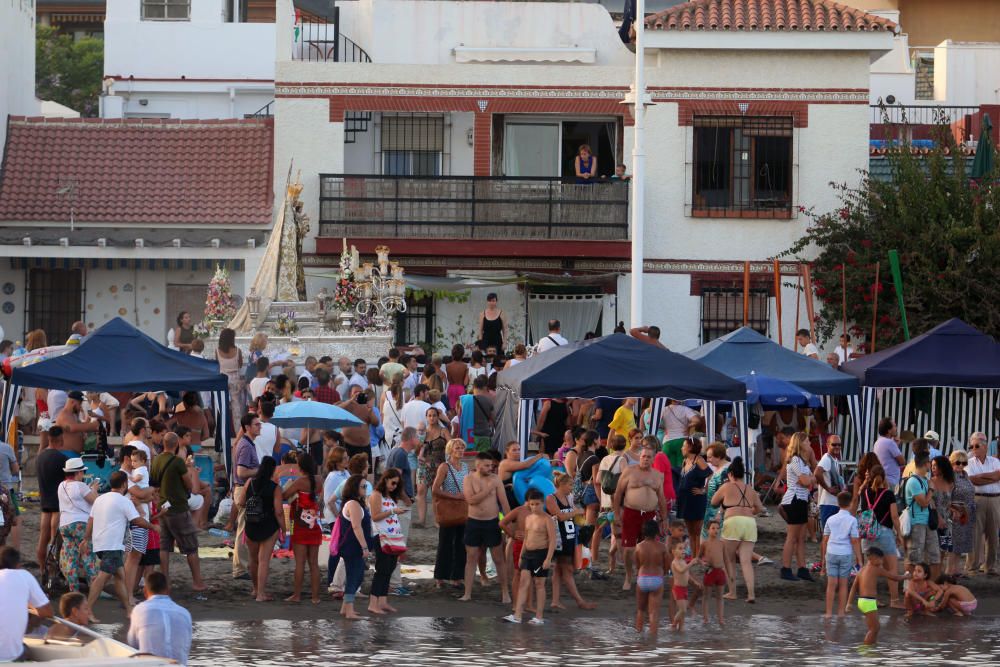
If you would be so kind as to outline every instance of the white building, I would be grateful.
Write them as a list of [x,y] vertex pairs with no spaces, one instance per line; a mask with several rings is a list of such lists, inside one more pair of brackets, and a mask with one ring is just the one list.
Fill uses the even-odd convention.
[[245,294],[245,276],[253,276],[272,221],[271,164],[272,131],[271,120],[187,121],[151,120],[53,119],[11,117],[4,167],[0,179],[0,323],[9,339],[23,341],[23,331],[45,329],[50,345],[63,343],[74,320],[83,320],[90,330],[119,315],[160,341],[181,311],[189,311],[196,322],[203,318],[207,284],[218,264],[231,270],[234,293]]
[[38,104],[35,97],[35,9],[33,0],[8,0],[0,3],[0,149],[4,146],[6,131],[6,123],[8,115],[30,115],[38,112]]
[[[275,123],[275,191],[281,191],[290,163],[302,171],[306,209],[319,233],[306,246],[308,265],[333,267],[345,236],[366,255],[384,243],[409,271],[447,287],[447,278],[475,277],[490,283],[472,290],[468,303],[453,303],[428,289],[402,320],[398,342],[472,342],[486,292],[497,291],[515,342],[530,328],[536,341],[545,320],[555,314],[573,323],[575,337],[598,325],[604,334],[629,315],[628,191],[618,184],[574,185],[574,158],[580,143],[593,146],[600,176],[613,174],[615,163],[631,163],[632,115],[622,102],[632,81],[633,55],[620,41],[608,12],[601,5],[556,3],[362,0],[342,6],[342,28],[372,59],[369,65],[304,60],[294,40],[292,7],[284,0],[278,3]],[[696,0],[667,9],[649,20],[645,64],[653,106],[647,112],[647,147],[644,312],[672,349],[686,350],[742,324],[742,273],[745,260],[752,268],[751,325],[776,338],[778,330],[770,259],[796,242],[809,223],[799,206],[828,210],[838,204],[829,182],[855,182],[868,162],[869,66],[892,48],[892,23],[824,0],[795,3],[752,0],[750,14],[724,18],[720,0]],[[795,289],[783,287],[783,337],[788,345],[795,323]]]

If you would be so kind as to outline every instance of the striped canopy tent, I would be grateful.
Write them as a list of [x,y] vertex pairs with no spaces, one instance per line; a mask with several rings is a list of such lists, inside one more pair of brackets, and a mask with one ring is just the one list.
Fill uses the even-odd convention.
[[[736,378],[754,373],[765,375],[789,382],[811,393],[823,396],[846,396],[852,417],[861,413],[859,383],[855,377],[835,370],[827,364],[810,358],[784,347],[749,327],[742,327],[684,354],[689,357],[728,376]],[[857,460],[859,447],[845,447],[844,460]],[[860,433],[860,422],[855,422],[855,431]],[[846,419],[841,420],[845,423],[842,430],[846,430]],[[714,420],[706,422],[714,425]]]
[[956,448],[963,448],[967,438],[973,431],[984,431],[991,440],[997,436],[997,402],[1000,397],[1000,346],[994,339],[956,317],[911,340],[844,364],[843,370],[859,379],[863,386],[860,434],[869,449],[876,438],[877,423],[882,416],[892,417],[900,430],[912,430],[918,437],[929,428],[940,433],[942,449],[947,453]]
[[5,433],[9,433],[21,387],[102,392],[181,391],[208,391],[212,393],[219,433],[216,438],[216,450],[224,452],[228,470],[230,466],[231,448],[221,444],[230,442],[230,427],[228,378],[220,373],[217,361],[202,359],[170,349],[151,338],[121,318],[115,318],[84,338],[77,348],[70,353],[31,365],[14,368],[4,390],[1,415]]
[[740,442],[746,443],[746,389],[744,383],[717,372],[683,356],[642,342],[621,333],[550,349],[499,373],[497,385],[498,430],[493,443],[520,441],[523,457],[526,453],[537,407],[542,400],[557,398],[652,398],[651,424],[657,424],[666,399],[716,401],[733,401],[743,437]]

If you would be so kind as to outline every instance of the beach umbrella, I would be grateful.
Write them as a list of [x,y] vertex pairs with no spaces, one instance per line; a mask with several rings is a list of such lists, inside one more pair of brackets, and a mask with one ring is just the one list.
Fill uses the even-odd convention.
[[284,428],[306,428],[330,430],[346,427],[363,426],[364,422],[349,412],[339,407],[321,402],[299,400],[277,406],[270,422],[276,426]]
[[988,114],[983,114],[982,119],[982,128],[979,140],[976,147],[976,152],[973,163],[971,168],[970,177],[974,179],[982,179],[988,175],[993,171],[995,162],[994,149],[991,136],[992,124]]
[[751,374],[735,378],[745,383],[747,390],[747,404],[761,404],[768,407],[804,406],[813,407],[821,407],[822,403],[819,397],[790,382],[776,378],[751,372]]

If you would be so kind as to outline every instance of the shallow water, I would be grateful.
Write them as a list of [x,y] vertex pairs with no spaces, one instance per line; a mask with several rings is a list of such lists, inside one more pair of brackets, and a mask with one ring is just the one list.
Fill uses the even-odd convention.
[[723,631],[714,622],[704,627],[700,619],[691,618],[682,637],[661,626],[657,642],[639,636],[624,619],[549,619],[545,626],[511,625],[493,618],[410,618],[367,620],[352,624],[325,620],[298,622],[275,620],[252,622],[205,621],[196,624],[190,665],[207,667],[293,665],[298,667],[336,665],[461,665],[465,667],[507,665],[594,667],[612,665],[771,665],[785,661],[811,665],[873,664],[891,660],[893,665],[1000,665],[1000,645],[991,640],[1000,630],[1000,619],[926,618],[907,625],[898,617],[883,616],[879,647],[860,647],[865,631],[863,619],[857,613],[845,621],[826,623],[818,616],[783,618],[775,616],[733,617]]

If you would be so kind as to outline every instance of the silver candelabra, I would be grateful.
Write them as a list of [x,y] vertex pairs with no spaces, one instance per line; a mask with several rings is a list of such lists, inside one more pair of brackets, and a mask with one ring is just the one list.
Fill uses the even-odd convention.
[[380,329],[389,328],[390,318],[397,313],[406,311],[405,284],[403,277],[403,268],[396,262],[389,262],[389,247],[382,245],[375,248],[378,266],[370,262],[363,263],[357,270],[357,279],[360,299],[356,306],[357,315],[373,315],[376,327]]

